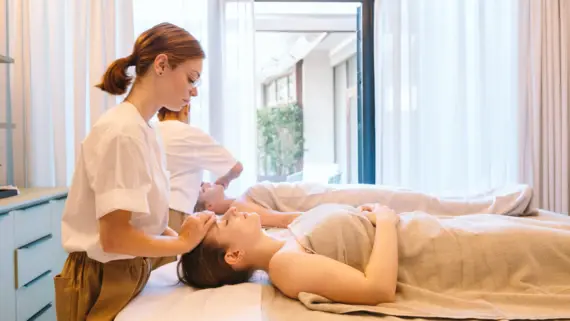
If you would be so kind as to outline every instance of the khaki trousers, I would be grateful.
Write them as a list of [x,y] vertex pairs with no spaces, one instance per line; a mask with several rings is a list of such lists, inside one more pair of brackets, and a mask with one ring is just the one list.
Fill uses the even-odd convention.
[[185,213],[177,210],[171,209],[169,211],[169,221],[168,226],[178,233],[179,233],[183,222],[188,215],[188,214]]
[[108,321],[113,320],[116,316],[127,304],[131,300],[140,293],[149,279],[151,268],[151,259],[145,258],[138,258],[114,261],[103,263],[90,259],[85,252],[77,252],[69,254],[61,273],[54,277],[55,289],[55,300],[57,321]]

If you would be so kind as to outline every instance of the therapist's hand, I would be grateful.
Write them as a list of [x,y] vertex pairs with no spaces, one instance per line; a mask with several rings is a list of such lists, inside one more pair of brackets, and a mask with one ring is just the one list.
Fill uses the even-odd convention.
[[227,177],[223,176],[224,177],[221,177],[217,180],[215,182],[216,185],[220,185],[224,187],[224,189],[227,189],[230,183],[230,181]]
[[187,251],[190,251],[196,247],[203,239],[216,220],[216,215],[212,212],[203,212],[192,215],[189,215],[185,220],[182,225],[179,233],[179,237],[187,246]]

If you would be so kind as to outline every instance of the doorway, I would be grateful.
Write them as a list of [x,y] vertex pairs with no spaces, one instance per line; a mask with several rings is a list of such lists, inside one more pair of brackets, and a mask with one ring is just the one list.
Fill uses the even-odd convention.
[[361,1],[330,1],[298,2],[256,1],[255,5],[257,98],[258,144],[258,180],[283,181],[316,181],[324,183],[363,183],[361,170],[363,102],[362,80],[363,72],[360,25],[362,8]]

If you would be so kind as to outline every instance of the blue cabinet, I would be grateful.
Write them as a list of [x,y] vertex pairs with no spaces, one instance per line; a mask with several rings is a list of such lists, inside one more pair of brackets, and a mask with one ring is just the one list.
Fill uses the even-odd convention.
[[67,194],[66,189],[46,188],[21,189],[21,195],[0,200],[0,321],[55,320],[55,295],[53,277],[60,272],[67,256],[61,245],[61,218]]

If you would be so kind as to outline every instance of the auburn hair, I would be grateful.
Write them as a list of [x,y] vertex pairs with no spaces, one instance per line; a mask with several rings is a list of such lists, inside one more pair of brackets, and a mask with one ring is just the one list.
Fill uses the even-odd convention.
[[137,39],[133,47],[133,51],[128,57],[120,58],[110,64],[102,78],[101,83],[95,86],[104,91],[114,95],[123,95],[132,81],[132,77],[128,75],[127,70],[130,66],[134,66],[136,76],[141,76],[145,75],[154,62],[156,57],[160,54],[165,54],[168,58],[168,62],[171,68],[175,68],[180,64],[191,59],[205,59],[205,54],[199,42],[189,32],[182,28],[170,23],[161,23],[143,32]]

